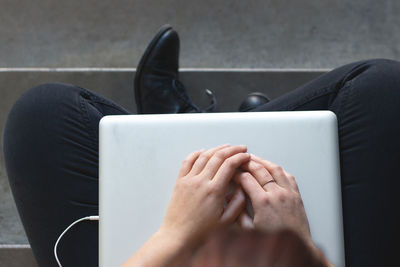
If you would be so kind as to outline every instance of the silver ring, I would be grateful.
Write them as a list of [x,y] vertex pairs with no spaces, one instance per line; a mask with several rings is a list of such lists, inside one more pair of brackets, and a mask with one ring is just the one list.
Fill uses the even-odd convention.
[[273,179],[272,179],[268,181],[262,186],[263,188],[268,184],[272,182],[277,182]]

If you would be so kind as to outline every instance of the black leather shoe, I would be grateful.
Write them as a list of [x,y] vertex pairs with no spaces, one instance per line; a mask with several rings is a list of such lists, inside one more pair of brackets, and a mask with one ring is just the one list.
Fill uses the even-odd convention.
[[179,47],[180,43],[178,33],[169,25],[164,25],[158,32],[150,43],[141,59],[137,68],[134,83],[135,97],[138,114],[186,113],[191,112],[201,112],[212,111],[215,107],[215,99],[210,90],[206,92],[214,99],[212,104],[207,110],[202,110],[194,104],[183,85],[178,79],[179,51]]
[[250,93],[247,97],[241,104],[239,108],[239,111],[242,112],[246,112],[251,110],[255,108],[264,104],[268,103],[270,100],[265,94],[257,92],[253,92],[255,93]]

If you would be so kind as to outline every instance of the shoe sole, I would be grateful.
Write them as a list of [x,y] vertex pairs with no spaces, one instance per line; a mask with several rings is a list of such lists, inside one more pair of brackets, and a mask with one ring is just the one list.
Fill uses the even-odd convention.
[[142,57],[139,62],[138,67],[137,65],[136,72],[134,82],[134,86],[135,98],[137,109],[137,113],[140,114],[142,113],[141,97],[140,88],[140,79],[143,66],[146,62],[149,56],[163,35],[167,32],[172,29],[172,26],[168,25],[163,25],[159,30],[146,49]]

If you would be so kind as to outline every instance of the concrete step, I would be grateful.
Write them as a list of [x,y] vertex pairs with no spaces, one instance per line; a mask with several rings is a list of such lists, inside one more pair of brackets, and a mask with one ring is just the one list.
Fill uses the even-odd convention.
[[[136,66],[148,43],[161,25],[167,23],[174,25],[181,37],[181,66],[194,67],[334,67],[353,61],[374,57],[400,58],[398,26],[400,22],[400,0],[353,0],[331,1],[310,0],[306,1],[283,1],[261,0],[243,1],[209,0],[205,1],[159,0],[111,1],[97,0],[95,5],[90,1],[73,0],[61,1],[43,0],[39,1],[23,0],[16,1],[0,0],[0,38],[2,45],[0,51],[0,67],[88,67],[109,66],[127,67]],[[21,16],[22,8],[25,12]]]
[[[215,94],[218,101],[219,111],[237,111],[238,106],[248,93],[256,91],[263,92],[273,99],[297,87],[326,72],[328,69],[181,69],[180,78],[187,88],[194,101],[201,106],[208,106],[208,99],[204,92],[205,88],[211,89]],[[133,79],[136,69],[106,68],[75,68],[67,69],[29,68],[19,69],[2,68],[0,72],[1,95],[0,100],[0,130],[2,131],[7,114],[19,96],[30,88],[42,83],[53,82],[61,82],[75,84],[99,93],[121,105],[132,112],[136,110],[133,94]],[[27,240],[12,198],[4,166],[4,159],[1,152],[0,157],[0,244],[7,244],[0,246],[0,266],[33,266],[23,264],[32,262],[32,255],[29,249]],[[2,139],[0,146],[2,150]],[[3,265],[3,261],[8,264]],[[17,244],[9,246],[8,244]]]
[[4,245],[0,244],[0,267],[36,267],[37,265],[31,249],[29,245]]

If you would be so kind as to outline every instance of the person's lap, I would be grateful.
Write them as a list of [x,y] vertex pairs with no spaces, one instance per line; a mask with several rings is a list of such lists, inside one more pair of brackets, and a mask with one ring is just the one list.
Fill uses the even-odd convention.
[[[10,113],[4,133],[4,150],[8,174],[15,200],[31,245],[41,266],[55,266],[52,251],[55,240],[65,227],[78,218],[98,214],[98,123],[102,116],[114,114],[129,114],[126,110],[100,96],[75,86],[59,84],[45,84],[32,89],[22,96]],[[386,60],[373,60],[349,64],[324,75],[287,94],[259,107],[255,111],[299,110],[332,110],[338,116],[346,251],[347,266],[368,266],[381,265],[387,258],[388,245],[398,234],[392,215],[399,207],[394,198],[394,191],[397,186],[395,161],[400,155],[400,142],[397,137],[400,133],[400,127],[397,123],[397,105],[400,101],[400,63]],[[68,233],[60,246],[60,257],[66,266],[97,266],[97,222],[84,222]]]
[[316,79],[292,92],[256,109],[256,111],[301,110],[314,110],[327,109],[333,111],[337,115],[338,123],[341,167],[343,208],[345,239],[346,260],[347,266],[388,266],[394,256],[394,248],[390,245],[396,243],[396,238],[400,237],[398,228],[393,218],[395,211],[399,209],[399,201],[394,198],[399,184],[397,170],[397,162],[400,157],[400,126],[398,122],[400,117],[400,62],[385,60],[372,60],[353,63],[334,70]]
[[[52,252],[55,241],[64,229],[75,220],[85,216],[98,214],[98,122],[104,115],[113,114],[129,114],[126,110],[96,94],[89,91],[75,86],[62,84],[45,84],[34,88],[25,93],[17,102],[11,111],[6,124],[4,135],[4,151],[8,176],[15,200],[29,241],[40,266],[56,266]],[[59,256],[64,266],[97,266],[98,234],[97,222],[82,222],[66,234],[59,246]]]

